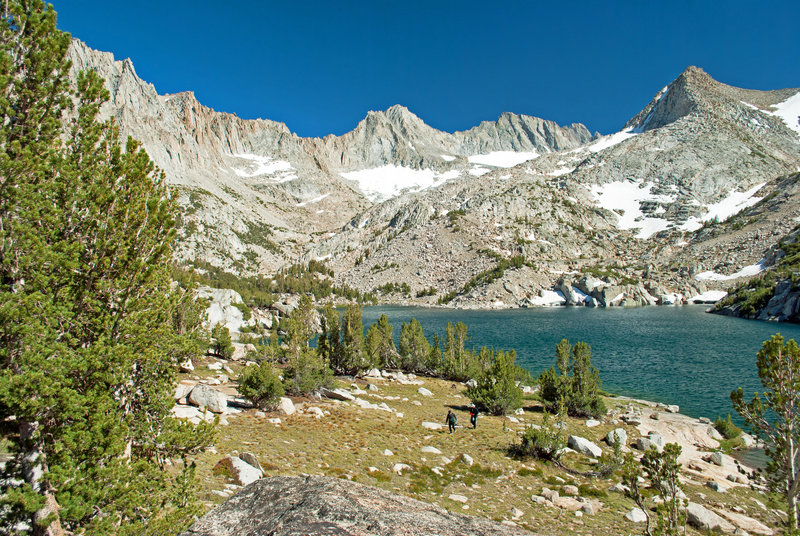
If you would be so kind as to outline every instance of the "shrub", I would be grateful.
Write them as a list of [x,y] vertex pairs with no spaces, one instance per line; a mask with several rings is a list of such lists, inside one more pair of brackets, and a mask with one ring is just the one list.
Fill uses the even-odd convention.
[[280,379],[270,362],[264,361],[255,366],[246,367],[238,379],[239,385],[238,389],[241,395],[248,399],[258,408],[264,410],[273,408],[284,393],[284,389]]
[[720,417],[722,416],[718,416],[714,423],[714,426],[721,435],[727,439],[734,439],[738,437],[742,434],[742,429],[735,425],[732,421],[730,412],[725,420]]
[[[681,466],[677,461],[681,451],[681,447],[674,443],[667,443],[661,453],[653,446],[643,455],[638,463],[630,452],[626,456],[623,471],[623,481],[630,489],[628,494],[645,514],[646,519],[645,534],[657,534],[667,536],[677,536],[681,533],[685,534],[686,510],[687,501],[679,497],[679,477]],[[646,503],[648,499],[639,486],[642,469],[646,478],[651,481],[651,485],[658,497],[655,512],[655,530],[651,533],[651,521],[652,515]]]
[[333,375],[331,370],[325,361],[318,356],[316,350],[307,348],[303,348],[297,357],[293,358],[289,366],[284,372],[284,387],[287,392],[296,395],[308,394],[330,385]]
[[564,435],[563,428],[551,423],[549,413],[545,412],[541,427],[528,426],[520,438],[520,442],[512,444],[507,448],[510,455],[521,458],[532,458],[546,460],[557,461],[561,456],[562,449],[566,446]]

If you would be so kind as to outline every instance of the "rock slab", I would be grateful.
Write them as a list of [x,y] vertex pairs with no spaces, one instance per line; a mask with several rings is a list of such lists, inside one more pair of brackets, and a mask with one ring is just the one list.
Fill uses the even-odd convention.
[[688,524],[703,531],[712,531],[730,533],[734,532],[735,528],[731,523],[715,513],[696,503],[689,502],[687,509],[687,518]]
[[297,477],[281,476],[261,479],[245,487],[232,497],[206,514],[178,536],[236,536],[240,535],[261,536],[297,536],[303,534],[313,534],[331,536],[392,536],[396,535],[419,536],[435,534],[442,536],[470,535],[481,536],[520,536],[533,534],[518,528],[505,525],[486,519],[455,514],[438,507],[362,484],[329,477]]
[[227,397],[221,392],[204,384],[198,384],[190,391],[188,399],[191,404],[201,408],[205,407],[210,411],[214,413],[223,413],[227,408]]
[[569,436],[568,441],[568,446],[574,450],[585,455],[597,458],[602,455],[602,449],[594,443],[587,439],[579,436]]

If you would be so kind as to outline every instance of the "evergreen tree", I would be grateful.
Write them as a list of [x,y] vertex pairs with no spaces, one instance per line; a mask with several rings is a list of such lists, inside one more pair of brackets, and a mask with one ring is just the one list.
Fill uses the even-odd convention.
[[551,411],[557,411],[558,407],[563,403],[569,415],[578,417],[603,415],[607,411],[600,395],[600,384],[599,373],[591,364],[591,349],[589,345],[583,342],[578,342],[574,347],[564,338],[556,347],[556,364],[558,372],[552,367],[541,374],[539,378],[540,390],[540,397]]
[[586,342],[577,342],[574,347],[572,353],[572,362],[570,368],[572,373],[571,384],[571,391],[568,401],[568,411],[571,415],[590,416],[599,416],[605,413],[606,409],[600,396],[600,389],[601,383],[597,369],[591,363],[591,348]]
[[234,349],[231,338],[229,328],[220,322],[218,322],[212,329],[211,336],[213,340],[211,347],[214,355],[221,358],[228,359],[232,357]]
[[389,322],[387,317],[384,313],[377,321],[371,325],[367,331],[364,343],[365,345],[365,353],[369,362],[384,368],[394,368],[398,366],[398,354],[394,344],[393,333],[393,327]]
[[354,375],[363,370],[367,370],[372,364],[364,353],[364,331],[362,319],[362,309],[360,305],[354,304],[350,304],[346,309],[342,319],[341,332],[341,360],[333,370],[338,374],[343,374]]
[[431,344],[427,364],[429,370],[438,375],[443,375],[444,363],[441,348],[441,339],[439,333],[435,331]]
[[746,402],[741,388],[731,393],[733,407],[765,445],[765,452],[770,460],[766,468],[769,488],[782,496],[787,506],[787,533],[795,535],[798,531],[798,496],[800,492],[800,348],[794,340],[785,341],[778,333],[769,340],[764,342],[757,356],[758,375],[764,388],[763,399],[756,392],[750,402]]
[[284,394],[284,389],[280,379],[271,362],[267,361],[263,361],[257,365],[246,367],[242,372],[238,381],[239,385],[238,389],[241,394],[252,402],[257,407],[263,410],[272,408]]
[[315,311],[310,297],[304,294],[301,297],[297,307],[291,312],[285,324],[285,339],[288,349],[287,351],[290,359],[298,359],[302,350],[308,347],[310,339],[314,336],[314,323]]
[[470,367],[471,353],[465,347],[468,337],[468,328],[464,323],[460,322],[455,325],[448,323],[446,327],[446,335],[443,352],[443,376],[448,379],[462,381],[470,379],[471,373]]
[[340,317],[338,312],[330,301],[323,306],[320,317],[321,327],[321,333],[318,339],[317,350],[321,358],[334,370],[334,363],[339,363],[341,352],[340,329]]
[[399,341],[399,353],[401,361],[401,368],[414,372],[430,374],[435,370],[435,365],[430,367],[430,356],[432,348],[425,337],[423,329],[420,323],[413,317],[408,324],[402,322]]
[[[180,310],[187,305],[187,295],[172,288],[169,267],[174,229],[173,210],[163,179],[137,143],[129,139],[123,149],[115,123],[95,120],[101,104],[109,97],[96,73],[80,74],[73,111],[67,83],[69,36],[57,30],[54,10],[39,0],[8,0],[0,25],[0,330],[0,419],[14,415],[19,426],[15,463],[26,484],[7,493],[10,525],[27,518],[35,534],[60,534],[64,530],[97,534],[154,534],[181,526],[198,511],[191,492],[194,469],[188,458],[211,441],[209,426],[196,426],[171,418],[172,390],[178,361],[196,352],[198,327]],[[165,471],[168,461],[183,459],[181,471]],[[63,116],[73,117],[65,130]]]
[[284,371],[284,380],[283,384],[286,392],[296,395],[303,395],[312,393],[323,387],[328,387],[332,379],[332,373],[327,363],[322,360],[315,350],[308,348],[302,348],[297,356],[292,357],[289,365]]
[[516,357],[516,352],[512,350],[508,352],[490,350],[483,347],[479,354],[479,361],[488,361],[489,365],[476,379],[476,384],[466,390],[465,395],[482,411],[495,415],[503,415],[520,407],[522,403],[522,390],[517,386],[516,381],[520,373],[515,363]]

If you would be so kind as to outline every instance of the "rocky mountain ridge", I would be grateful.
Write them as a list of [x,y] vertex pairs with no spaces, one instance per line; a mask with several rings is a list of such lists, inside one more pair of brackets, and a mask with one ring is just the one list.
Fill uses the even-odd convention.
[[[401,105],[369,114],[352,131],[340,136],[301,139],[282,124],[265,120],[246,120],[202,106],[190,92],[162,96],[136,75],[130,60],[118,61],[75,40],[71,52],[75,70],[93,68],[106,78],[112,98],[105,112],[116,117],[124,133],[139,138],[174,187],[184,212],[177,256],[184,262],[203,261],[241,274],[266,273],[300,260],[325,260],[336,272],[336,280],[364,291],[379,291],[384,302],[438,304],[462,307],[506,307],[570,303],[613,304],[677,303],[693,298],[703,302],[717,300],[736,275],[752,277],[777,240],[792,228],[798,213],[791,202],[769,209],[786,188],[785,179],[800,168],[800,126],[791,124],[792,104],[799,90],[757,91],[736,88],[717,82],[699,68],[691,67],[661,91],[615,135],[598,137],[579,124],[561,127],[550,121],[507,113],[464,132],[447,133],[434,129]],[[573,284],[586,275],[607,291],[592,297]]]
[[[399,188],[418,188],[466,175],[476,167],[467,158],[487,152],[548,152],[576,147],[593,137],[583,125],[564,127],[537,118],[505,114],[495,122],[486,122],[468,131],[451,134],[431,128],[403,106],[394,106],[384,112],[371,112],[349,134],[320,138],[300,138],[284,124],[266,120],[245,120],[230,114],[217,112],[199,103],[191,91],[159,96],[152,85],[138,78],[130,60],[116,61],[111,54],[93,50],[75,39],[69,51],[74,73],[91,68],[104,77],[111,97],[103,112],[106,117],[114,116],[123,134],[139,139],[175,189],[184,213],[183,234],[178,253],[181,260],[199,259],[243,273],[255,273],[274,270],[297,259],[316,234],[334,231],[371,204],[368,198],[370,177],[346,177],[347,172],[362,172],[389,166],[402,170]],[[386,197],[378,192],[371,199]]]

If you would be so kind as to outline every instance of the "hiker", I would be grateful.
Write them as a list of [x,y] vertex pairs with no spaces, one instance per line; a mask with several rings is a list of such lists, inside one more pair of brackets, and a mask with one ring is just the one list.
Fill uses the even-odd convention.
[[473,429],[476,429],[477,423],[478,410],[477,407],[473,406],[470,409],[470,422],[472,425]]
[[446,417],[446,422],[449,428],[449,433],[454,433],[456,429],[457,419],[456,415],[451,411],[453,410],[448,410],[448,413]]

